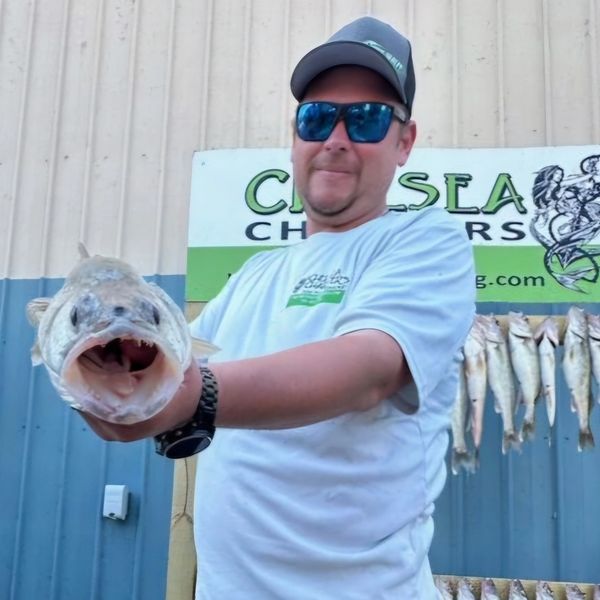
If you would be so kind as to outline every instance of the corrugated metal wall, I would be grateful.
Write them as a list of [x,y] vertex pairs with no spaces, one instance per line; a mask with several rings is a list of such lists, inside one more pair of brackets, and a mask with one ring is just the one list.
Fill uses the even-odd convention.
[[[28,355],[33,336],[22,315],[27,298],[55,291],[75,260],[77,241],[84,241],[92,252],[120,255],[159,280],[179,301],[183,301],[189,185],[193,149],[283,146],[290,144],[292,104],[287,83],[296,59],[340,25],[361,14],[373,14],[394,23],[413,40],[418,82],[415,115],[419,128],[419,144],[434,147],[532,146],[600,143],[600,0],[285,0],[275,3],[264,0],[5,0],[0,3],[0,501],[0,597],[15,600],[30,598],[158,598],[163,597],[170,500],[171,465],[153,456],[148,444],[108,445],[99,441],[57,400],[42,372],[30,370]],[[506,558],[522,540],[505,528],[501,556],[489,552],[486,536],[463,538],[464,506],[472,512],[473,480],[450,483],[451,509],[440,508],[434,562],[438,570],[468,571],[498,568],[492,575],[509,575],[514,563]],[[574,541],[556,553],[556,541],[532,529],[529,551],[553,554],[556,574],[574,578],[579,571],[568,567],[590,550],[576,541],[583,526],[598,533],[593,515],[575,525]],[[127,483],[133,491],[133,512],[124,524],[102,521],[99,512],[103,483]],[[538,462],[531,460],[526,468],[490,467],[480,476],[493,479],[500,509],[509,509],[507,493],[530,480]],[[570,462],[540,461],[554,473],[570,473],[559,486],[581,486],[587,472]],[[583,485],[588,507],[596,488]],[[464,539],[462,556],[447,549]],[[532,505],[545,490],[531,486]],[[596,453],[572,459],[598,463]],[[568,523],[562,534],[572,535]]]

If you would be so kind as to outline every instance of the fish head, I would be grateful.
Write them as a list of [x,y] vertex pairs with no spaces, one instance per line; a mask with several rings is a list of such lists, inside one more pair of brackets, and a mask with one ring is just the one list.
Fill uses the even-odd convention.
[[543,337],[547,337],[550,342],[556,347],[559,345],[559,327],[557,321],[551,317],[546,317],[538,326],[535,331],[534,337],[537,342],[541,341]]
[[600,340],[600,315],[591,314],[587,314],[588,332],[590,337],[596,340]]
[[495,584],[493,580],[489,578],[483,580],[481,587],[481,600],[499,600],[500,598]]
[[587,338],[587,334],[588,326],[585,312],[582,308],[575,306],[571,306],[568,311],[567,316],[567,331],[580,338]]
[[484,329],[485,335],[486,340],[493,343],[497,343],[501,344],[505,341],[505,337],[499,322],[497,318],[493,315],[483,316],[481,322]]
[[512,579],[509,586],[509,591],[508,600],[527,600],[527,596],[525,592],[524,588],[520,580],[516,579]]
[[536,598],[540,600],[554,600],[555,597],[552,589],[549,584],[545,581],[537,581],[536,586]]
[[457,584],[457,599],[462,600],[475,600],[475,594],[472,586],[469,580],[465,578],[460,578]]
[[116,423],[133,423],[148,419],[162,409],[175,394],[192,359],[192,344],[185,317],[170,297],[156,285],[147,282],[128,264],[117,259],[95,256],[82,260],[68,276],[62,289],[52,299],[35,299],[28,304],[27,312],[31,322],[37,326],[37,340],[32,352],[32,362],[44,364],[57,391],[72,407],[92,414],[104,420]]
[[510,311],[508,314],[508,329],[511,335],[523,338],[532,338],[532,333],[528,318],[521,312],[516,312]]

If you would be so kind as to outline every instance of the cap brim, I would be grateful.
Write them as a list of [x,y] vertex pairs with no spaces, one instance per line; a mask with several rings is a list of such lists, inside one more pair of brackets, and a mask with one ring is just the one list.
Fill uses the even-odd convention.
[[332,67],[347,65],[361,66],[373,70],[383,77],[395,90],[403,104],[408,107],[408,103],[395,71],[385,57],[378,51],[360,42],[348,41],[334,41],[322,45],[312,50],[302,58],[294,70],[291,79],[291,92],[298,101],[302,100],[311,81],[321,73]]

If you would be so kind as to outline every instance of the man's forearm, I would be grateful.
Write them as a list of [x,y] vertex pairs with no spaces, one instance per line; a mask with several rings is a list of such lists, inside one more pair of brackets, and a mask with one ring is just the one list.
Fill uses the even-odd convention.
[[[216,423],[218,427],[265,429],[297,427],[328,419],[348,412],[364,410],[370,408],[408,382],[410,375],[401,350],[396,341],[383,332],[372,330],[364,330],[358,332],[302,346],[265,356],[242,360],[210,364],[218,382],[219,390]],[[132,425],[114,425],[83,414],[94,431],[106,440],[129,441],[152,436],[174,428],[192,417],[201,393],[201,377],[196,364],[188,369],[182,385],[175,396],[159,414],[144,422]]]

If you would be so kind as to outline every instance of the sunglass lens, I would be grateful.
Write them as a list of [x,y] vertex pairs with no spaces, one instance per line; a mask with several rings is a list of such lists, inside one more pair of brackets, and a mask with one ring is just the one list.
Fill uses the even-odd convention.
[[310,102],[299,105],[297,113],[296,122],[297,132],[300,138],[305,141],[323,141],[327,139],[332,131],[336,121],[337,111],[337,107],[332,104],[321,102]]
[[361,103],[349,106],[346,115],[346,120],[348,135],[353,142],[362,143],[377,143],[384,139],[391,123],[393,111],[390,106],[384,104],[374,103]]

